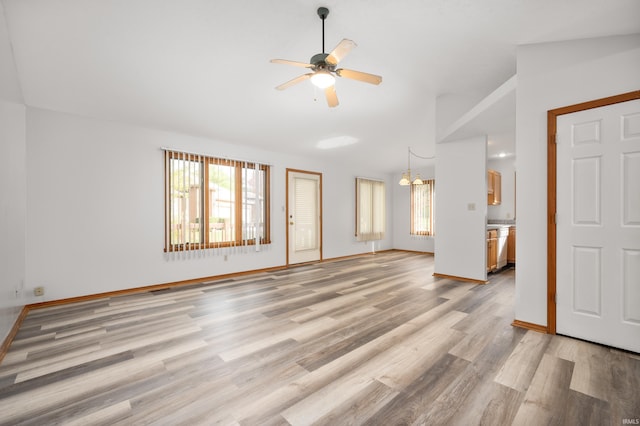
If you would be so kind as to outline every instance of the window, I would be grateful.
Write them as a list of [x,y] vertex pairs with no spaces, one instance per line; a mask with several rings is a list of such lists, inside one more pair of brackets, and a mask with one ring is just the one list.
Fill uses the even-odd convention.
[[223,159],[165,150],[165,251],[177,251],[265,244],[270,243],[269,224],[269,166],[261,164]]
[[356,237],[358,241],[364,241],[379,240],[384,238],[385,228],[385,187],[384,182],[361,178],[356,178]]
[[435,192],[435,180],[425,180],[423,185],[410,185],[411,189],[411,226],[410,235],[429,236],[434,235],[434,208],[435,202],[434,198]]

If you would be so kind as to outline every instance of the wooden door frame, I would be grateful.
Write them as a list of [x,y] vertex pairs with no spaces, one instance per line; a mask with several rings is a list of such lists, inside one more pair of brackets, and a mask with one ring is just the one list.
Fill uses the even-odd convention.
[[286,265],[290,265],[289,252],[289,237],[290,239],[289,230],[289,208],[290,210],[289,201],[289,181],[290,173],[301,173],[313,175],[317,175],[319,179],[319,241],[320,261],[323,261],[323,242],[322,238],[323,232],[323,201],[322,178],[322,173],[297,169],[286,168],[286,175],[285,179],[286,187],[286,206],[285,213],[286,245]]
[[640,99],[640,90],[630,92],[555,109],[547,111],[547,333],[556,335],[556,264],[557,260],[556,253],[556,225],[555,220],[557,208],[557,152],[556,143],[557,121],[558,116],[620,103],[633,100]]

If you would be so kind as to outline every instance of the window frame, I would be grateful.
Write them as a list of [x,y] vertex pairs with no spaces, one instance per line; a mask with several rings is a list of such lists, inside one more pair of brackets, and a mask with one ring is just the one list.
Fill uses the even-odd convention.
[[[243,238],[243,232],[245,228],[243,221],[243,214],[245,207],[245,201],[243,184],[244,170],[256,170],[256,162],[252,162],[226,159],[177,151],[165,150],[164,170],[165,176],[165,213],[164,217],[165,227],[164,252],[173,252],[256,245],[256,238]],[[183,161],[193,161],[200,165],[200,184],[199,195],[201,201],[199,227],[200,242],[172,242],[171,220],[173,207],[172,202],[172,197],[168,195],[172,186],[171,159]],[[211,241],[209,232],[210,226],[210,189],[209,170],[212,165],[221,165],[233,168],[233,187],[234,198],[232,215],[235,221],[233,238],[227,241]],[[258,169],[264,173],[263,192],[264,205],[262,209],[264,232],[264,236],[259,239],[259,244],[270,244],[270,199],[271,185],[270,180],[271,168],[268,164],[257,163]]]

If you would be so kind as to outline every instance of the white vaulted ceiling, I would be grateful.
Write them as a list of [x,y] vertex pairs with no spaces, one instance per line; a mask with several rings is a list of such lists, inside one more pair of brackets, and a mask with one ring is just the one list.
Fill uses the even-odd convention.
[[[377,171],[398,172],[405,167],[407,145],[426,155],[433,145],[435,97],[471,94],[481,99],[516,74],[516,45],[640,32],[640,1],[636,0],[343,0],[309,1],[299,0],[257,1],[185,0],[1,0],[5,21],[0,24],[0,73],[18,81],[24,103],[30,106],[186,133],[273,150],[316,156],[352,158]],[[359,44],[339,65],[384,76],[380,87],[339,78],[336,85],[340,106],[329,110],[322,94],[307,81],[281,92],[273,88],[307,70],[268,62],[274,57],[305,62],[321,50],[321,22],[315,11],[321,5],[331,9],[325,25],[327,52],[345,37]],[[353,145],[324,149],[317,145],[357,140]],[[8,69],[8,62],[15,63],[15,70]],[[4,92],[5,98],[17,95]]]

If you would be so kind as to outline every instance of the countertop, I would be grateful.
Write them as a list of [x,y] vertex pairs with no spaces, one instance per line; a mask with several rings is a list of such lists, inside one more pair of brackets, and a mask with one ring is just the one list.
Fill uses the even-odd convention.
[[516,226],[513,224],[495,224],[491,223],[493,224],[487,224],[487,230],[495,230],[504,228],[508,228],[512,226]]

